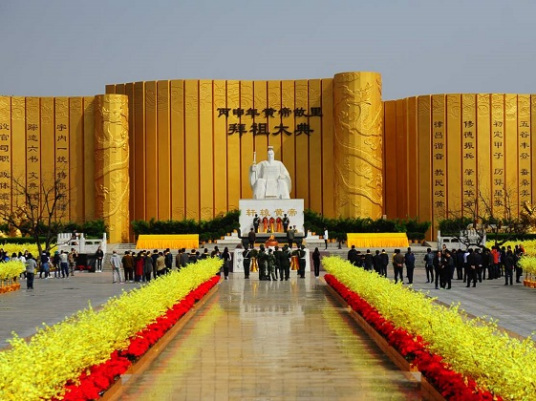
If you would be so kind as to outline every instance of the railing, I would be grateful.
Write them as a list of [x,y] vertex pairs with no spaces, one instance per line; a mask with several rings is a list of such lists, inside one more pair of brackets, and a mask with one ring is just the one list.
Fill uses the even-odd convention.
[[69,252],[73,248],[80,254],[88,254],[95,253],[100,246],[105,255],[107,252],[107,238],[106,233],[103,233],[102,239],[86,239],[84,233],[59,233],[57,239],[58,250],[63,250]]
[[485,246],[487,237],[485,232],[479,232],[474,229],[469,230],[461,230],[459,236],[448,236],[442,237],[440,231],[438,230],[437,240],[439,249],[443,249],[442,248],[444,244],[447,248],[452,248],[454,243],[456,245],[455,247],[459,249],[463,248],[464,249],[474,246],[476,247]]

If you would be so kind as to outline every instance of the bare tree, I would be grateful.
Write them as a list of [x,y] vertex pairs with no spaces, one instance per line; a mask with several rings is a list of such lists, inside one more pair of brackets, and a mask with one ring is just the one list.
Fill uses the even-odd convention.
[[[510,240],[517,235],[526,233],[529,226],[521,213],[520,216],[516,216],[515,209],[514,190],[505,190],[503,198],[493,200],[486,196],[479,190],[474,199],[466,201],[461,210],[449,210],[447,213],[450,218],[445,220],[440,223],[440,227],[448,227],[449,235],[455,238],[467,248],[472,246],[479,247],[485,247],[485,239],[491,236],[495,243],[495,246],[499,246]],[[500,238],[500,234],[505,234]]]
[[37,245],[39,253],[50,250],[56,238],[58,233],[62,231],[64,219],[67,214],[67,191],[59,173],[57,177],[34,179],[29,186],[25,179],[11,178],[11,189],[12,197],[11,202],[5,200],[0,206],[0,218],[10,226],[10,232],[19,231],[22,235],[31,237]]

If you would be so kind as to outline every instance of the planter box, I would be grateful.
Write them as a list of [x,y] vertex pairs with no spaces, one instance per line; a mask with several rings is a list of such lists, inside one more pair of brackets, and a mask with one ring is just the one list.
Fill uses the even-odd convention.
[[347,308],[349,312],[349,314],[377,345],[405,375],[407,377],[411,380],[415,380],[420,382],[421,388],[422,399],[432,401],[445,401],[445,399],[427,380],[418,370],[418,368],[406,360],[396,349],[389,345],[386,339],[380,334],[360,315],[349,306],[346,302],[330,285],[326,285],[327,288],[336,300]]

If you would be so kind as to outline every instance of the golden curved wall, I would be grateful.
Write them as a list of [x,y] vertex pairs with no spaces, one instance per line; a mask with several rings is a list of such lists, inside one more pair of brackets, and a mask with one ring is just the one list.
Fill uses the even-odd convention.
[[119,95],[98,95],[95,100],[95,183],[96,217],[103,219],[110,230],[110,242],[129,242],[129,166],[128,97]]
[[[114,189],[106,199],[100,198],[96,202],[95,180],[102,182],[109,173],[103,174],[108,169],[101,166],[96,174],[96,154],[104,164],[114,159],[116,150],[111,148],[95,149],[95,138],[106,138],[111,134],[117,138],[117,128],[111,128],[114,124],[102,117],[108,114],[107,110],[113,114],[117,108],[114,102],[119,102],[121,113],[127,116],[126,110],[128,98],[124,96],[110,97],[98,97],[99,105],[95,108],[95,97],[12,97],[0,96],[0,206],[12,209],[21,204],[15,188],[15,181],[25,186],[29,194],[39,198],[42,185],[49,188],[57,181],[57,189],[65,194],[65,202],[58,206],[57,217],[66,222],[71,221],[80,223],[97,218],[108,218],[110,206],[105,203],[117,204],[115,194],[124,194],[124,189]],[[124,239],[125,221],[119,226],[115,220],[110,220],[111,242],[120,242]],[[126,215],[126,229],[128,234],[128,206],[120,209],[124,221]],[[128,136],[128,125],[122,124],[121,135],[126,143]],[[128,188],[128,164],[124,172]],[[101,116],[100,120],[96,121],[96,113]],[[128,204],[128,192],[124,198]],[[123,233],[117,236],[117,232]]]
[[517,217],[522,203],[535,203],[536,181],[532,179],[536,159],[531,150],[536,144],[536,135],[533,117],[536,113],[536,95],[508,94],[440,94],[414,97],[385,102],[385,213],[390,217],[418,217],[422,220],[432,221],[436,227],[440,219],[459,216],[462,212],[469,216],[475,211],[479,214],[487,214],[486,208],[490,207],[494,216]]
[[129,98],[131,165],[131,219],[210,219],[223,212],[238,208],[239,199],[252,197],[247,171],[256,153],[257,162],[265,159],[268,145],[274,146],[276,159],[283,161],[292,176],[292,198],[304,198],[305,206],[330,216],[335,216],[333,168],[333,79],[281,81],[181,80],[130,83],[106,86],[106,93],[126,94]]
[[347,217],[370,217],[374,219],[380,218],[383,213],[383,144],[383,111],[381,95],[381,74],[364,72],[356,73],[351,72],[334,75],[334,137],[335,203],[340,215]]
[[276,157],[287,166],[293,181],[291,197],[304,199],[305,206],[326,216],[407,218],[412,217],[433,222],[435,228],[441,219],[490,205],[495,215],[517,215],[523,202],[536,203],[536,181],[532,177],[536,162],[531,149],[536,145],[536,95],[496,94],[449,94],[427,95],[382,102],[380,73],[348,72],[326,79],[275,81],[193,80],[171,80],[108,85],[105,96],[68,98],[0,97],[0,207],[14,208],[16,204],[12,188],[12,179],[21,181],[38,196],[40,183],[48,178],[59,179],[68,201],[62,213],[63,219],[79,222],[102,217],[110,225],[111,243],[128,240],[129,219],[208,219],[237,207],[239,199],[252,197],[247,171],[256,153],[257,162],[265,159],[268,145],[274,146]]

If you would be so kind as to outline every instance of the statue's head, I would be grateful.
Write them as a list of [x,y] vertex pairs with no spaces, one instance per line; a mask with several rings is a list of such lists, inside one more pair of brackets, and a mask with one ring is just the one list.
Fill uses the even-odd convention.
[[268,158],[268,162],[269,160],[270,162],[274,160],[274,155],[275,155],[273,146],[268,146],[268,150],[267,154]]

